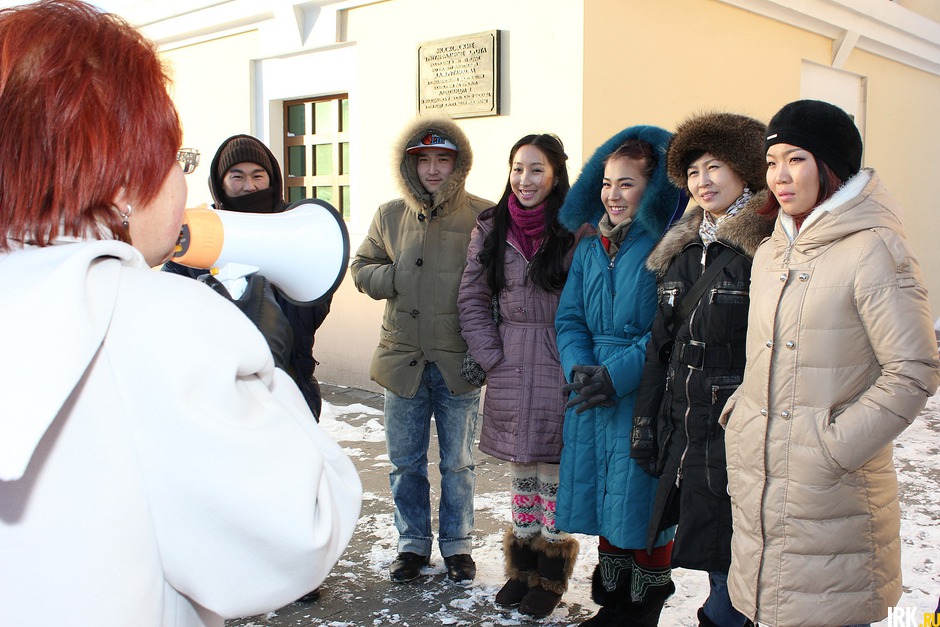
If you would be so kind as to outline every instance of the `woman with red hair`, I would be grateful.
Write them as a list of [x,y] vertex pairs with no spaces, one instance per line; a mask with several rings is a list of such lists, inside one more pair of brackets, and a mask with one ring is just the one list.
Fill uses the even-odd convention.
[[351,538],[359,511],[361,487],[352,463],[317,425],[288,375],[275,367],[263,335],[236,306],[199,283],[150,269],[169,259],[179,236],[186,195],[184,173],[175,161],[183,132],[167,90],[168,78],[152,44],[121,19],[74,0],[45,0],[0,12],[0,242],[0,302],[5,324],[0,327],[0,395],[4,400],[0,430],[0,625],[223,625],[223,618],[253,615],[283,606],[318,586]]

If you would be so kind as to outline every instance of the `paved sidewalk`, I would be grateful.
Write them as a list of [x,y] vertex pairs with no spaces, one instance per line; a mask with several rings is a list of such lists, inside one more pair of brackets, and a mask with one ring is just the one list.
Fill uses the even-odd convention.
[[[444,624],[465,626],[528,625],[568,625],[593,614],[597,609],[568,606],[564,622],[532,621],[512,610],[501,611],[492,604],[492,597],[502,583],[502,560],[499,546],[480,547],[480,543],[497,544],[505,521],[506,504],[480,502],[490,493],[507,491],[509,482],[507,465],[475,449],[477,480],[477,506],[475,518],[475,555],[479,570],[477,581],[467,588],[453,583],[445,577],[442,560],[435,545],[431,567],[424,570],[426,574],[407,584],[394,584],[389,580],[387,569],[396,552],[397,534],[394,529],[385,444],[383,439],[379,441],[344,442],[359,470],[364,492],[360,522],[350,545],[321,588],[321,598],[312,602],[296,602],[268,615],[228,621],[226,627],[277,627],[319,625],[334,627],[356,627],[384,625],[419,627]],[[325,400],[337,410],[359,404],[381,411],[384,400],[380,394],[332,385],[322,385]],[[433,530],[437,528],[436,516],[439,476],[435,469],[438,458],[436,436],[432,431],[429,475],[432,486]],[[337,419],[356,427],[362,427],[369,421],[381,418],[354,411]]]
[[[557,610],[548,618],[537,622],[514,611],[495,608],[492,598],[504,581],[501,545],[502,531],[508,519],[508,465],[475,449],[476,469],[474,555],[478,568],[477,579],[467,588],[446,580],[442,560],[435,546],[431,564],[415,582],[394,585],[388,578],[388,566],[397,553],[397,534],[394,524],[381,412],[383,400],[380,394],[332,385],[323,385],[324,400],[330,404],[334,422],[325,416],[324,425],[350,455],[359,470],[364,490],[361,516],[351,544],[322,586],[320,600],[293,603],[267,615],[228,621],[226,627],[371,627],[390,625],[397,627],[423,627],[446,625],[465,627],[531,626],[556,627],[576,625],[598,609],[589,598],[590,578],[596,559],[596,538],[576,535],[582,547],[569,588]],[[940,403],[935,397],[919,419],[895,443],[895,458],[900,480],[902,559],[904,594],[898,606],[931,612],[936,605],[940,577],[936,570],[936,548],[940,543],[937,503],[940,467],[936,462],[940,435]],[[664,627],[695,627],[695,612],[708,593],[707,579],[696,571],[673,570],[677,593],[668,600],[660,623]],[[429,475],[432,488],[432,507],[437,507],[439,478],[436,437],[432,432]],[[875,627],[891,627],[884,620]]]

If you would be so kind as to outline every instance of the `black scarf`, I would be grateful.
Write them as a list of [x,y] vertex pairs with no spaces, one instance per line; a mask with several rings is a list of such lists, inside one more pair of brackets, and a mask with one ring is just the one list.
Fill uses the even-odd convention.
[[237,197],[229,197],[223,193],[222,198],[223,209],[234,211],[256,213],[271,213],[278,212],[281,208],[281,203],[276,201],[273,186],[268,188]]

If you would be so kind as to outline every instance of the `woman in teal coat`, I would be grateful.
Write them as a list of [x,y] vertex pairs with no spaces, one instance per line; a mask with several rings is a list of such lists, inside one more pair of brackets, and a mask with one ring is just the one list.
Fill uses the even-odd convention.
[[558,529],[599,536],[599,563],[592,580],[592,597],[603,608],[583,625],[656,625],[666,598],[674,592],[670,570],[671,531],[662,533],[651,556],[646,551],[645,539],[657,483],[630,458],[630,438],[634,405],[657,301],[655,276],[645,267],[646,258],[674,217],[685,209],[686,199],[667,179],[664,154],[671,134],[654,126],[634,126],[619,133],[602,145],[587,163],[561,209],[559,220],[568,230],[577,230],[584,222],[596,226],[598,235],[579,242],[555,318],[560,359],[571,394],[565,418],[556,519]]

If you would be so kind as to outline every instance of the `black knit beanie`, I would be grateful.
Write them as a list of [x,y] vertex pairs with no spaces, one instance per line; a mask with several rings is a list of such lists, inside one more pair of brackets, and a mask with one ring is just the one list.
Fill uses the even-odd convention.
[[784,143],[799,147],[811,153],[829,166],[842,181],[846,181],[861,169],[862,143],[860,134],[851,117],[840,108],[826,102],[815,100],[800,100],[785,105],[771,120],[767,130],[765,150],[774,144]]
[[236,137],[227,143],[220,154],[218,160],[218,170],[217,175],[219,180],[223,179],[227,171],[236,164],[244,162],[256,163],[266,170],[270,178],[274,180],[274,170],[267,151],[258,139],[246,136]]

